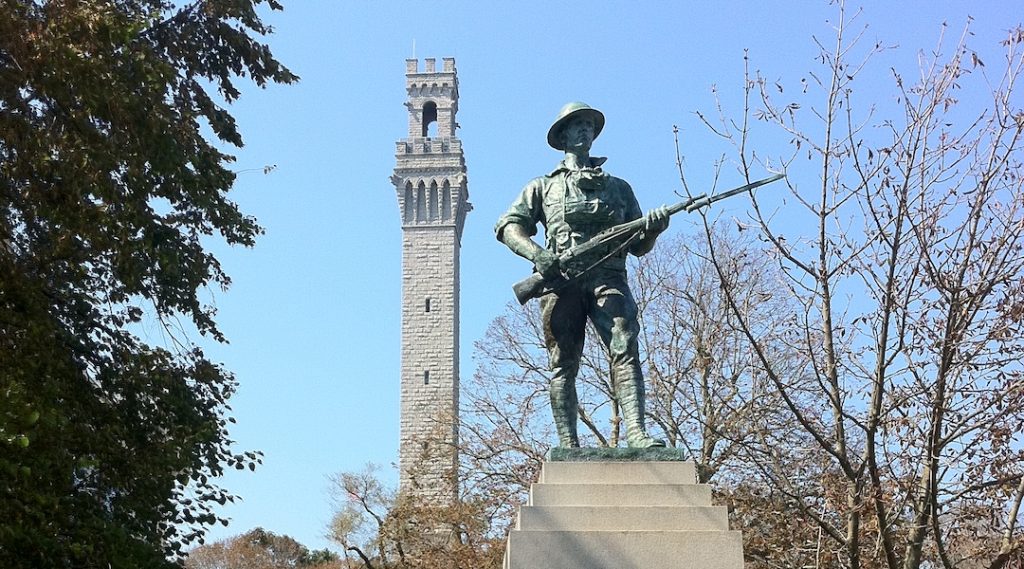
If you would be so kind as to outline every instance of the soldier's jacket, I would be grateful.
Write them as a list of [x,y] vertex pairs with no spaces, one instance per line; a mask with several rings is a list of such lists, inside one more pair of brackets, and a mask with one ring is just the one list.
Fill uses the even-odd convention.
[[[500,241],[504,228],[511,223],[523,226],[531,236],[536,234],[538,222],[545,227],[546,248],[556,253],[583,242],[602,230],[641,217],[642,212],[631,188],[627,182],[604,172],[601,167],[607,158],[591,158],[590,167],[579,170],[570,170],[563,161],[552,172],[532,180],[527,184],[505,214],[498,220],[495,230]],[[600,268],[625,271],[625,251],[602,262]]]

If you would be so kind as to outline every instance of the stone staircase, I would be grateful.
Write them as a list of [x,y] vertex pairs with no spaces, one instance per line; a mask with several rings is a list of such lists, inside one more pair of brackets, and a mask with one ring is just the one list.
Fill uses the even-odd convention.
[[563,453],[545,462],[538,482],[532,486],[528,503],[520,509],[517,525],[510,533],[505,554],[504,569],[743,569],[741,532],[729,530],[726,507],[712,506],[710,486],[696,483],[695,467],[670,449],[657,449],[657,458],[671,457],[676,460],[638,460],[636,450],[628,461],[608,459],[618,449],[600,449],[601,457],[596,459],[585,452],[599,449],[554,449]]

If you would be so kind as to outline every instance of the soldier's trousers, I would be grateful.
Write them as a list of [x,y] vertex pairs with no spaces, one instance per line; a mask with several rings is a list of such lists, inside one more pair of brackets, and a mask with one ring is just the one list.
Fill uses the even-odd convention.
[[596,270],[558,292],[543,296],[540,301],[545,340],[552,376],[550,385],[552,408],[557,425],[560,412],[570,413],[574,435],[577,400],[575,382],[584,345],[586,322],[590,320],[609,353],[612,384],[628,424],[631,419],[640,421],[639,429],[642,433],[643,383],[638,350],[638,309],[627,284],[625,271]]

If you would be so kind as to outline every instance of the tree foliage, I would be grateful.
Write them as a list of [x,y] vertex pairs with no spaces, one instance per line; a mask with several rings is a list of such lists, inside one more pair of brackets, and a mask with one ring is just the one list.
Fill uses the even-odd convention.
[[311,550],[289,536],[275,534],[262,528],[256,528],[244,534],[201,546],[190,551],[184,565],[186,569],[341,569],[341,561],[337,555],[327,550]]
[[[0,5],[0,544],[0,565],[7,567],[75,566],[154,567],[175,556],[216,519],[210,504],[234,499],[211,481],[227,466],[256,466],[257,453],[232,454],[226,428],[226,401],[234,389],[234,378],[178,332],[189,321],[199,333],[224,341],[202,292],[210,286],[226,287],[231,281],[202,243],[207,236],[218,236],[230,244],[252,245],[261,228],[226,197],[235,177],[227,165],[234,159],[217,146],[243,144],[236,123],[222,105],[238,98],[237,78],[246,76],[260,85],[297,80],[256,38],[270,31],[255,11],[261,3],[280,10],[276,0],[199,0],[184,4],[162,0],[4,0]],[[143,322],[161,324],[173,345],[150,345],[136,334]]]
[[334,500],[335,512],[328,529],[328,537],[343,548],[345,569],[483,569],[500,567],[504,550],[504,534],[497,530],[493,512],[494,500],[478,493],[464,493],[449,503],[415,495],[399,495],[382,481],[375,466],[370,465],[358,472],[342,472],[332,477],[331,493]]

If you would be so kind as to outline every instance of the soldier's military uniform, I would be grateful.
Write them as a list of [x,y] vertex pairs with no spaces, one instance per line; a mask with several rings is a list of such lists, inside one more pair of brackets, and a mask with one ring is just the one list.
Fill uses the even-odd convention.
[[[589,318],[610,355],[611,378],[627,429],[627,442],[632,446],[659,446],[664,444],[647,436],[643,425],[644,401],[644,383],[639,363],[637,307],[627,284],[624,247],[563,288],[540,298],[543,326],[552,374],[550,392],[552,410],[562,446],[577,446],[577,401],[575,381],[583,348],[586,322]],[[530,181],[495,226],[500,241],[508,224],[516,224],[526,229],[530,236],[535,235],[538,223],[545,227],[546,248],[556,254],[586,241],[604,229],[642,217],[642,212],[631,188],[624,180],[607,174],[601,168],[606,158],[591,158],[589,167],[571,169],[565,160],[550,173]],[[592,264],[598,259],[582,259],[584,263]]]

